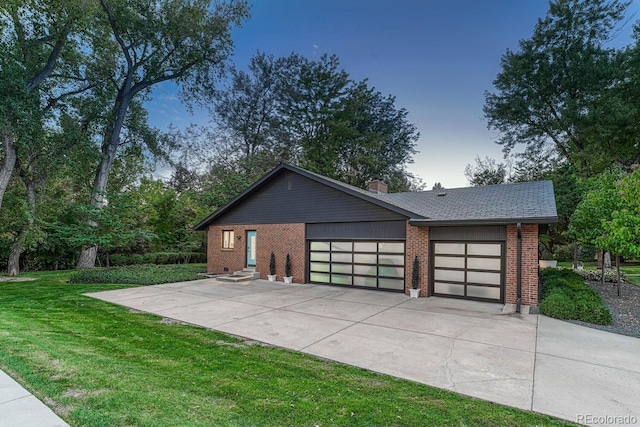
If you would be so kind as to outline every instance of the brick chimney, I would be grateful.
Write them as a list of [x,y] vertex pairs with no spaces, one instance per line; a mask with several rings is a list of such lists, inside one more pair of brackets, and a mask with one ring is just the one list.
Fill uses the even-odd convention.
[[387,184],[380,180],[376,179],[373,179],[368,185],[368,191],[378,194],[385,194],[388,192],[388,188]]

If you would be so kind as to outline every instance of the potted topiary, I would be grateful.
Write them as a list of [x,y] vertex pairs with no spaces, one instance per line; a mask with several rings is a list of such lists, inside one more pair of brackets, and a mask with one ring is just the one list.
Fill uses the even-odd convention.
[[287,284],[291,284],[293,279],[292,274],[291,263],[289,254],[287,254],[286,257],[285,266],[285,270],[284,283]]
[[540,257],[539,263],[539,267],[542,268],[556,268],[557,266],[557,260],[554,260],[553,257],[552,253],[548,251],[543,251]]
[[411,285],[413,286],[410,290],[410,298],[418,298],[420,293],[419,285],[420,277],[420,265],[419,261],[418,256],[416,256],[413,263]]
[[270,257],[269,268],[270,274],[268,275],[268,279],[271,283],[276,281],[276,265],[275,256],[272,250]]

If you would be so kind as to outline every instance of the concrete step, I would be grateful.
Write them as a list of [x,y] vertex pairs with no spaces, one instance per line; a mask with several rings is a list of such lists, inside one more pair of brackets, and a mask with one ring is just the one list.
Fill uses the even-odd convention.
[[248,272],[255,273],[256,269],[255,267],[246,267],[241,271],[246,272]]
[[260,273],[253,271],[246,271],[237,271],[230,275],[223,275],[216,278],[217,281],[226,282],[232,282],[232,283],[248,281],[260,278]]

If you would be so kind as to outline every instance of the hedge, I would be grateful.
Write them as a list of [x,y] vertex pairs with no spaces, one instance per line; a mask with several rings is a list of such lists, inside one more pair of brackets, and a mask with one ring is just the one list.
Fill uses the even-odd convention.
[[206,273],[206,267],[202,265],[186,264],[180,265],[143,265],[124,267],[113,267],[109,269],[101,268],[97,268],[78,271],[72,275],[69,281],[71,283],[94,284],[127,284],[148,285],[196,280],[203,278],[199,273]]
[[612,318],[610,312],[603,303],[599,293],[584,283],[584,279],[577,273],[572,270],[564,269],[542,269],[541,276],[543,284],[541,294],[542,300],[540,304],[540,311],[547,316],[567,320],[578,320],[590,323],[605,325],[611,324]]
[[128,255],[120,254],[114,254],[110,256],[110,264],[114,266],[122,266],[146,264],[175,264],[198,263],[202,263],[206,262],[206,254],[198,252],[155,252],[157,253],[135,254]]

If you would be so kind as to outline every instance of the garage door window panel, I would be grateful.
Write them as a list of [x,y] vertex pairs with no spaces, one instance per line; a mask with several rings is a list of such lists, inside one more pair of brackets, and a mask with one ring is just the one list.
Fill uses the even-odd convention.
[[432,269],[433,291],[436,295],[452,296],[494,300],[501,300],[501,295],[503,283],[503,243],[491,242],[433,242],[433,265]]
[[[349,285],[400,291],[404,290],[405,265],[404,242],[346,241],[333,241],[325,242],[311,241],[309,245],[310,253],[310,282],[329,283],[339,285]],[[328,277],[322,274],[328,273]]]

